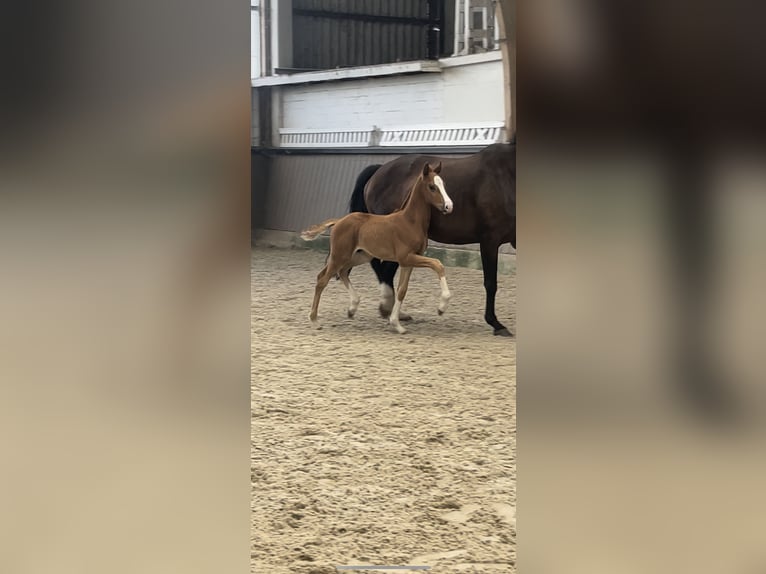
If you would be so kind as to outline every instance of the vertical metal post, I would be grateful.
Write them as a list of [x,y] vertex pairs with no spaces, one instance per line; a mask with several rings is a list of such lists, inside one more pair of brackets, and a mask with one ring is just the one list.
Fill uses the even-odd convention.
[[454,23],[455,21],[454,30],[454,44],[453,55],[458,55],[459,53],[460,24],[461,0],[455,0]]
[[471,39],[471,17],[470,0],[464,0],[464,54],[468,54],[472,52],[470,43]]
[[505,82],[506,121],[505,121],[508,139],[514,137],[516,133],[516,34],[515,26],[516,14],[516,0],[501,0],[497,5],[498,14],[495,15],[500,35],[500,46],[502,51]]
[[270,0],[262,0],[261,7],[261,20],[263,36],[262,35],[263,59],[263,66],[261,72],[263,76],[273,75],[272,59],[271,55],[272,51],[272,41],[271,37],[272,33],[271,22],[271,9]]

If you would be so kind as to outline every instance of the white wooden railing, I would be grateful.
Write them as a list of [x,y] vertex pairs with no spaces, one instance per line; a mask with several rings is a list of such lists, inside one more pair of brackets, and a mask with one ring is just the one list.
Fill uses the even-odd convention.
[[503,122],[476,122],[478,123],[411,126],[396,126],[363,130],[292,129],[288,128],[279,129],[281,148],[352,148],[391,147],[452,146],[483,146],[505,141],[505,131]]

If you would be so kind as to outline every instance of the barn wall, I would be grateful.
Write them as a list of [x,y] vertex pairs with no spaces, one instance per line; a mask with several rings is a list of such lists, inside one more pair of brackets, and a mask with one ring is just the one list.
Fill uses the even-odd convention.
[[356,178],[366,166],[395,159],[396,155],[290,155],[270,157],[269,162],[268,198],[265,202],[261,219],[263,228],[287,231],[299,231],[312,224],[347,213],[348,205]]
[[281,86],[281,126],[285,128],[333,129],[369,129],[374,127],[502,121],[504,117],[503,84],[503,68],[500,60],[445,68],[439,73],[428,73],[290,86]]
[[[401,155],[389,154],[286,155],[267,157],[254,149],[252,165],[252,215],[253,229],[264,229],[297,232],[313,224],[348,213],[348,205],[357,176],[368,165],[385,163]],[[479,249],[478,244],[461,245],[461,249]],[[513,253],[509,244],[501,247],[501,253]],[[446,157],[459,157],[466,154],[440,153]],[[441,246],[445,244],[429,241],[430,245]]]
[[269,201],[270,187],[270,173],[271,161],[265,156],[253,151],[251,153],[251,227],[254,229],[269,228],[269,221],[267,220],[265,207]]

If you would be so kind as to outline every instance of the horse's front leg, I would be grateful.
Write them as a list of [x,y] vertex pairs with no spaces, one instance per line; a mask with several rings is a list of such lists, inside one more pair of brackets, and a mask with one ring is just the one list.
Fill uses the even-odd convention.
[[495,313],[495,301],[497,289],[497,279],[498,253],[499,245],[494,243],[482,242],[480,246],[484,279],[484,285],[486,293],[485,321],[493,328],[493,334],[500,336],[512,336],[509,330],[503,325],[498,320]]
[[403,334],[408,331],[400,324],[400,311],[402,303],[407,291],[409,281],[412,271],[412,267],[402,267],[400,273],[399,282],[396,296],[396,300],[393,306],[390,316],[389,321],[396,329],[398,333]]

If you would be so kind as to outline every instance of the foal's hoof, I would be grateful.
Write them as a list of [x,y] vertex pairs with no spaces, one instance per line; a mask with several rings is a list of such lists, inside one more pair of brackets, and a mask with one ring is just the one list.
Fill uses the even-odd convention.
[[504,327],[499,329],[495,329],[493,333],[495,336],[512,337],[513,337],[512,333],[506,328]]
[[[386,308],[381,304],[379,307],[379,312],[382,318],[389,318],[392,310]],[[399,316],[399,321],[411,321],[412,317],[409,315],[400,311]]]
[[449,303],[452,296],[451,294],[447,294],[446,296],[442,296],[437,310],[439,315],[443,315],[447,308]]

